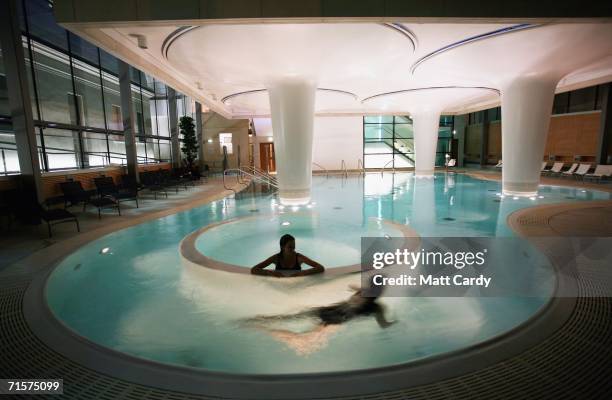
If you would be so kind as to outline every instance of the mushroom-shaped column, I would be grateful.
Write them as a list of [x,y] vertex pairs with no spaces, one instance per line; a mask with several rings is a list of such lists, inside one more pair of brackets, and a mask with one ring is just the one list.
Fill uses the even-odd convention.
[[437,147],[440,112],[428,110],[429,111],[419,111],[412,114],[414,137],[415,165],[415,175],[419,177],[433,177],[435,167],[436,149]]
[[514,78],[501,87],[502,133],[502,158],[503,162],[502,177],[503,193],[508,195],[521,196],[533,196],[537,193],[540,177],[541,165],[545,147],[555,91],[558,81],[555,77],[526,76]]
[[[281,203],[294,205],[309,202],[310,192],[315,95],[318,89],[317,112],[326,113],[360,109],[354,89],[378,85],[375,78],[379,76],[392,77],[405,75],[404,66],[411,61],[417,43],[407,29],[396,25],[352,23],[335,24],[321,23],[267,23],[263,24],[206,24],[177,30],[166,39],[164,50],[171,65],[193,81],[201,83],[207,92],[220,98],[224,113],[234,118],[271,115],[273,123],[274,150]],[[365,59],[359,50],[365,48],[372,49],[371,57]]]
[[300,205],[309,203],[312,172],[312,159],[314,112],[316,86],[314,82],[302,79],[287,79],[277,81],[268,85],[269,96],[275,149],[279,190],[279,197],[282,204],[289,205]]
[[441,80],[448,80],[464,84],[483,85],[501,89],[502,126],[503,193],[514,196],[533,196],[537,191],[554,95],[557,85],[567,87],[585,80],[585,76],[601,74],[605,64],[601,62],[612,55],[612,49],[607,41],[602,39],[612,36],[612,23],[552,23],[537,25],[525,24],[513,25],[463,39],[432,52],[415,63],[412,69],[416,79],[422,79],[433,76]]

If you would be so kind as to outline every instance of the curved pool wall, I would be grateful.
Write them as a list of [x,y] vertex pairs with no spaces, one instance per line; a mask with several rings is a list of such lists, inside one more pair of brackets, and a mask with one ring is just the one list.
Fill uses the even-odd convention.
[[[266,213],[281,215],[296,212],[312,212],[327,225],[339,224],[359,231],[374,218],[408,225],[422,236],[512,236],[505,222],[508,214],[518,209],[537,204],[611,198],[608,193],[553,187],[541,187],[542,198],[526,199],[499,198],[499,182],[477,180],[464,175],[436,175],[436,179],[414,179],[411,174],[368,175],[349,179],[313,177],[313,206],[309,208],[281,210],[273,196],[249,197],[222,200],[109,234],[84,246],[60,262],[47,281],[46,297],[53,314],[66,326],[80,336],[108,348],[153,361],[214,371],[248,374],[288,374],[359,370],[405,363],[466,348],[500,335],[527,321],[546,304],[551,293],[546,289],[540,298],[388,298],[383,300],[396,324],[383,331],[370,319],[356,320],[310,345],[282,342],[262,332],[243,326],[243,319],[262,312],[250,307],[254,297],[243,287],[258,285],[271,292],[268,313],[300,311],[307,306],[330,303],[348,297],[347,283],[359,274],[327,278],[323,276],[302,279],[273,280],[245,275],[250,281],[239,285],[230,272],[207,287],[207,277],[198,276],[205,268],[187,268],[178,253],[179,242],[190,233],[214,222]],[[314,301],[303,298],[279,307],[273,302],[274,292],[298,291],[308,287],[320,288]],[[308,321],[299,321],[285,328],[298,332],[309,330]],[[250,260],[252,252],[233,241],[230,246]],[[260,237],[262,244],[276,243],[278,237]],[[272,285],[286,285],[286,290],[268,287]]]

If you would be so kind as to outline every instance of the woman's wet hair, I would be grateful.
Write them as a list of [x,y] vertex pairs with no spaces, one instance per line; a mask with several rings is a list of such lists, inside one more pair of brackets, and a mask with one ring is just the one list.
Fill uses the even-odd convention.
[[280,239],[280,247],[281,253],[285,245],[291,241],[295,241],[295,239],[292,235],[288,234],[284,234]]

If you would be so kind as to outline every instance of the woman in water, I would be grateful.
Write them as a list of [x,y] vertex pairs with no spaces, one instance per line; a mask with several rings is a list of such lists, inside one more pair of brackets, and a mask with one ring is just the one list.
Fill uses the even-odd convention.
[[[299,253],[295,253],[295,238],[288,234],[284,234],[280,240],[280,252],[273,255],[264,261],[251,268],[251,273],[257,275],[283,277],[305,276],[324,272],[324,267],[320,264]],[[312,267],[306,270],[302,270],[301,266],[302,262]],[[265,268],[271,264],[275,264],[275,270],[266,270]]]
[[[284,343],[300,355],[310,354],[326,346],[330,336],[338,331],[342,324],[359,317],[374,317],[379,327],[385,329],[397,321],[388,321],[385,316],[385,307],[376,300],[382,293],[382,288],[373,286],[370,289],[368,294],[374,297],[364,297],[362,289],[352,285],[348,287],[356,292],[345,301],[326,306],[316,307],[293,314],[258,316],[244,321],[245,325],[266,332],[274,338]],[[282,324],[301,321],[311,321],[311,328],[297,332],[286,328],[282,328],[277,325]]]

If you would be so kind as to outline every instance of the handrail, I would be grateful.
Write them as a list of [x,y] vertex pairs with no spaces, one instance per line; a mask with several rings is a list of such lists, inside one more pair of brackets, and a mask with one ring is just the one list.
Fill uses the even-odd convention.
[[360,174],[365,174],[365,169],[364,164],[361,158],[359,158],[357,162],[357,168],[360,172]]
[[329,176],[329,171],[324,167],[317,163],[313,162],[312,161],[312,165],[316,166],[323,170],[324,171],[325,171],[327,179]]
[[248,186],[249,183],[242,180],[242,175],[250,176],[251,180],[257,180],[264,181],[268,184],[278,189],[278,183],[263,179],[255,174],[248,172],[241,168],[230,168],[232,169],[227,169],[223,171],[223,185],[225,189],[234,191],[235,194],[236,192],[234,189],[227,186],[226,183],[225,178],[228,172],[232,172],[236,173],[237,183],[242,184]]
[[345,159],[341,160],[341,167],[340,167],[342,172],[345,177],[348,177],[348,171],[347,169]]
[[256,167],[252,166],[247,166],[243,165],[239,167],[239,169],[244,170],[250,171],[253,175],[262,177],[262,179],[266,181],[266,183],[278,186],[277,178],[274,176]]
[[[383,167],[381,171],[381,176],[385,175],[384,174],[385,169],[388,164],[393,162],[395,160],[393,159],[392,159],[388,161]],[[393,174],[395,174],[395,168],[393,165],[392,170]]]

